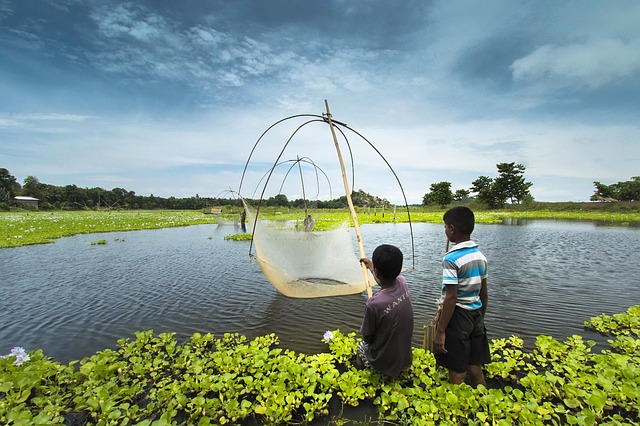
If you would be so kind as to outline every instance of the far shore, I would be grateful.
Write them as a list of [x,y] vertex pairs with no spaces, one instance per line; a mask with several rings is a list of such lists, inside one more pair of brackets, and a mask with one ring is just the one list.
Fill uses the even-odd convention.
[[[228,221],[239,221],[241,210],[237,207],[223,207],[221,214],[205,214],[201,211],[138,210],[84,211],[22,211],[0,212],[0,248],[6,248],[37,244],[50,243],[61,237],[82,234],[129,231],[208,224],[216,224],[219,218]],[[636,203],[623,204],[613,203],[534,203],[534,206],[512,206],[499,210],[474,209],[477,223],[490,224],[503,223],[505,219],[540,220],[569,220],[592,221],[611,226],[640,226],[640,205]],[[439,209],[410,206],[408,212],[405,207],[385,208],[356,208],[358,224],[418,222],[442,223],[442,216],[446,208]],[[348,209],[310,209],[306,210],[317,221],[314,230],[323,231],[351,221],[351,215]],[[305,216],[305,210],[282,207],[269,207],[260,210],[261,217],[283,220],[302,220]]]

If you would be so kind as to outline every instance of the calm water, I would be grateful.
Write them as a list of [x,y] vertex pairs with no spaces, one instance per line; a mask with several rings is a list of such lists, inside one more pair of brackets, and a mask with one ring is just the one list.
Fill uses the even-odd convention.
[[[58,240],[53,244],[0,250],[0,354],[7,354],[13,346],[22,346],[29,350],[41,348],[46,355],[65,363],[116,345],[118,338],[135,338],[134,331],[152,329],[155,333],[174,332],[181,343],[195,332],[210,332],[220,336],[226,332],[238,332],[250,338],[274,332],[280,337],[281,346],[307,353],[317,353],[327,349],[321,339],[324,331],[340,328],[344,333],[358,330],[364,310],[365,295],[315,299],[290,299],[278,293],[264,277],[258,266],[248,259],[249,242],[225,241],[223,236],[241,231],[233,226],[202,225],[183,228],[76,236]],[[491,338],[520,335],[531,348],[537,335],[545,333],[561,340],[572,334],[580,334],[605,346],[607,339],[583,329],[582,322],[597,314],[623,312],[631,305],[640,303],[640,229],[602,226],[582,222],[536,221],[518,225],[477,225],[473,236],[489,259],[489,308],[486,322]],[[410,285],[416,320],[414,345],[422,345],[422,326],[433,316],[440,285],[441,263],[445,242],[442,224],[414,224],[416,255],[414,269],[404,272]],[[409,229],[408,224],[362,226],[363,241],[368,255],[379,243],[393,243],[405,251],[405,266],[411,266]],[[91,245],[92,240],[107,239],[107,245]]]

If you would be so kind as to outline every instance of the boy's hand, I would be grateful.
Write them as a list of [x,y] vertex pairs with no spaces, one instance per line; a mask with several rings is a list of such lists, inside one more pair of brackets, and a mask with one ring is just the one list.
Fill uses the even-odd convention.
[[362,263],[371,271],[373,271],[373,264],[370,258],[361,258],[360,261]]
[[445,353],[449,352],[445,349],[445,343],[446,337],[445,333],[440,331],[436,331],[434,338],[434,348],[437,353]]

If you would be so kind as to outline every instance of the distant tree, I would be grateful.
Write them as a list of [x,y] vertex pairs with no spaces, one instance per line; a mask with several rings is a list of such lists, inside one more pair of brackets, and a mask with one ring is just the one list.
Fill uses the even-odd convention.
[[620,189],[619,194],[620,200],[625,201],[640,201],[640,176],[636,176],[627,181],[618,183]]
[[472,186],[469,192],[477,194],[477,199],[491,208],[496,208],[501,206],[501,203],[495,192],[493,187],[494,181],[493,179],[487,176],[479,176],[476,180],[472,182]]
[[0,202],[8,202],[20,191],[21,187],[14,176],[10,174],[9,170],[5,168],[0,168]]
[[72,209],[79,209],[83,208],[86,204],[87,200],[87,195],[85,190],[74,185],[68,185],[64,187],[64,200],[66,204],[65,208]]
[[470,196],[470,191],[463,189],[459,189],[457,190],[456,190],[453,197],[454,201],[458,201],[458,202],[462,201],[466,199]]
[[45,185],[40,182],[37,177],[29,175],[24,179],[22,187],[22,193],[27,196],[38,198],[39,200],[43,200],[43,192]]
[[444,207],[448,205],[453,201],[454,197],[453,193],[451,191],[451,182],[442,181],[444,182],[435,183],[430,186],[430,192],[424,195],[423,200],[423,205],[439,205],[440,207]]
[[594,181],[593,183],[596,189],[594,193],[590,198],[591,202],[592,201],[618,200],[615,197],[615,191],[613,186],[607,185],[597,181]]
[[278,194],[274,197],[270,197],[270,198],[266,200],[266,205],[269,206],[287,207],[289,204],[288,198],[283,194]]
[[366,192],[361,189],[357,191],[351,191],[351,197],[353,205],[357,207],[388,207],[392,204],[386,199],[376,196],[372,195]]
[[615,184],[607,185],[596,181],[594,184],[596,190],[589,200],[594,201],[605,201],[609,200],[626,201],[640,201],[640,176],[634,176],[629,181],[619,182]]
[[517,203],[521,203],[526,197],[530,196],[529,189],[533,184],[525,181],[524,176],[525,166],[512,162],[510,163],[500,163],[496,165],[500,176],[494,180],[495,189],[501,200],[510,200],[511,204]]
[[521,164],[513,163],[500,163],[496,165],[500,176],[494,179],[487,176],[481,176],[472,183],[471,192],[478,194],[477,199],[491,208],[496,208],[503,207],[508,200],[513,204],[533,200],[529,190],[533,183],[525,182],[524,175],[525,167]]

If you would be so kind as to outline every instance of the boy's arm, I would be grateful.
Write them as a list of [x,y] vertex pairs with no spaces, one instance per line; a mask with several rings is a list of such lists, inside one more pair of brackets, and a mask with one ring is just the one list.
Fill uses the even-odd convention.
[[362,340],[369,344],[371,344],[374,340],[376,329],[376,320],[374,312],[368,307],[366,307],[362,325],[361,328]]
[[361,258],[360,261],[362,263],[373,273],[373,269],[374,271],[372,260],[368,258]]
[[446,353],[445,344],[445,331],[452,316],[457,302],[457,294],[458,284],[446,284],[445,296],[441,312],[434,339],[434,346],[437,352]]
[[488,303],[488,283],[486,278],[483,278],[479,296],[482,304],[481,311],[481,312],[483,316],[485,315]]

